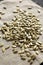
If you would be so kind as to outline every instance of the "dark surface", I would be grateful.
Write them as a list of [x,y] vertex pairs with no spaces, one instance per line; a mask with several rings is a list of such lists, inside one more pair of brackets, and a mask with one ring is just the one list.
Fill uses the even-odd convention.
[[0,0],[0,1],[4,1],[2,0]]
[[43,61],[42,63],[39,65],[43,65]]
[[42,8],[43,6],[43,0],[31,0],[33,1],[37,4],[41,6]]

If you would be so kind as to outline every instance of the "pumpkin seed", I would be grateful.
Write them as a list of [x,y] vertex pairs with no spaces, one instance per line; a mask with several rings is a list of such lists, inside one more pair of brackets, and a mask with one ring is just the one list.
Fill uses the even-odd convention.
[[32,9],[32,7],[28,7],[28,9]]
[[18,54],[23,54],[24,52],[24,50],[20,50],[22,51],[18,51]]
[[16,48],[16,46],[14,45],[12,45],[12,48]]
[[30,63],[30,65],[34,64],[33,63],[33,60],[31,60]]
[[40,10],[38,10],[38,13],[40,13]]
[[13,51],[12,49],[13,53],[17,53],[18,52],[17,49],[13,49]]
[[25,49],[25,52],[29,52],[29,49]]
[[[19,13],[17,11],[13,11],[13,13]],[[12,18],[12,20],[13,20],[13,19]]]
[[8,46],[7,44],[5,48],[6,50],[10,48],[9,44]]
[[26,57],[25,54],[20,54],[20,57]]
[[26,60],[26,58],[25,57],[21,57],[22,60]]
[[2,51],[4,54],[5,51],[5,47],[2,47]]
[[2,12],[1,15],[2,15],[6,14]]
[[0,43],[0,47],[3,47],[4,45],[4,43]]
[[39,52],[37,51],[35,51],[38,56]]
[[31,61],[31,57],[29,57],[28,60],[29,63]]
[[29,57],[30,55],[30,53],[26,53],[26,56]]
[[43,49],[41,50],[40,50],[43,54]]
[[36,56],[35,55],[31,55],[32,60],[35,60],[36,58]]

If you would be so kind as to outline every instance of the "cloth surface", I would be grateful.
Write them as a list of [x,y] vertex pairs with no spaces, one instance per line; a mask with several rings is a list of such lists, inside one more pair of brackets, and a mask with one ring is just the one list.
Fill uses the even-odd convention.
[[[19,0],[5,0],[1,2],[0,3],[0,11],[4,12],[6,14],[1,16],[2,17],[0,21],[0,28],[2,26],[4,22],[10,22],[14,16],[14,14],[12,13],[15,9],[16,10],[17,7],[15,7],[19,5],[21,9],[29,11],[31,14],[31,12],[37,16],[37,19],[38,17],[41,23],[43,28],[43,8],[42,8],[38,5],[33,2],[34,1],[28,0],[23,0],[22,3],[19,3]],[[14,55],[12,52],[11,48],[9,49],[6,51],[5,51],[4,55],[1,50],[0,48],[0,65],[28,65],[30,64],[26,61],[22,61],[19,56],[20,55],[16,54]],[[11,47],[11,42],[7,42],[4,40],[0,38],[0,44],[1,42],[5,44],[5,45],[9,44]],[[43,54],[39,53],[40,54],[36,57],[39,58],[37,59],[42,58],[43,61]],[[36,60],[35,60],[33,64],[34,65],[39,65],[40,62]],[[41,38],[39,39],[42,43],[43,41],[43,35],[39,37]],[[26,8],[31,7],[33,8],[29,10]],[[4,7],[8,8],[5,10],[2,8]],[[38,10],[40,10],[40,13],[38,13]],[[0,34],[1,34],[1,33],[0,32]]]

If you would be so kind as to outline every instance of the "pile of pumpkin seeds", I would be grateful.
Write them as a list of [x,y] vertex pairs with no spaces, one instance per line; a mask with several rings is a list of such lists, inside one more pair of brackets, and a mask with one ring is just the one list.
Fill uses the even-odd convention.
[[[14,14],[18,14],[16,15],[15,15],[13,19],[11,20],[14,21],[9,23],[5,22],[4,21],[3,27],[2,25],[1,31],[3,35],[3,37],[1,37],[7,41],[11,41],[12,42],[12,46],[10,46],[14,49],[12,50],[14,54],[18,53],[20,56],[22,60],[26,60],[27,58],[28,63],[29,61],[31,65],[36,58],[36,56],[34,56],[36,55],[34,54],[38,55],[40,51],[41,52],[43,53],[43,44],[40,42],[38,40],[41,34],[42,28],[41,29],[41,24],[40,23],[38,18],[37,20],[37,18],[34,14],[30,13],[29,13],[26,11],[19,9],[18,9],[12,13]],[[5,48],[3,47],[2,48],[3,53],[5,50]],[[30,51],[34,51],[35,52],[35,54],[30,53],[32,52]],[[10,48],[9,47],[8,45],[6,49]],[[4,44],[0,45],[1,46],[3,46],[3,45]],[[19,47],[19,51],[18,49]]]

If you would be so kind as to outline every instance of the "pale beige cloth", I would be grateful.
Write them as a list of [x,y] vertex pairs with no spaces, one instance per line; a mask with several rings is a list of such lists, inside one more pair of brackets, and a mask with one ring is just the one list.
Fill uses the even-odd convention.
[[[10,22],[14,16],[14,14],[12,13],[16,9],[16,5],[19,5],[21,9],[23,9],[23,10],[27,10],[27,11],[31,12],[37,16],[37,18],[39,18],[43,28],[43,8],[41,8],[41,7],[30,0],[23,0],[23,2],[20,5],[19,0],[4,0],[4,1],[0,2],[0,11],[5,12],[5,15],[2,15],[2,16],[0,15],[3,18],[0,20],[0,26],[2,26],[3,25],[3,22]],[[23,61],[20,59],[19,55],[16,54],[15,55],[12,53],[12,49],[11,48],[9,50],[5,51],[5,53],[3,54],[0,48],[0,65],[29,65],[29,63],[27,61]],[[0,44],[1,42],[4,43],[5,45],[8,44],[11,45],[11,42],[7,42],[5,40],[0,39]],[[39,58],[42,58],[43,61],[43,54],[40,53],[39,54],[37,58],[39,59]],[[39,62],[36,60],[34,61],[33,65],[39,65],[40,62]],[[40,41],[43,42],[43,35],[40,37]],[[29,10],[27,9],[28,7],[32,7],[32,10]],[[3,9],[4,6],[8,8],[5,10]],[[38,10],[40,10],[40,13],[38,13]],[[40,57],[38,58],[38,57]],[[1,34],[1,33],[0,33]]]

